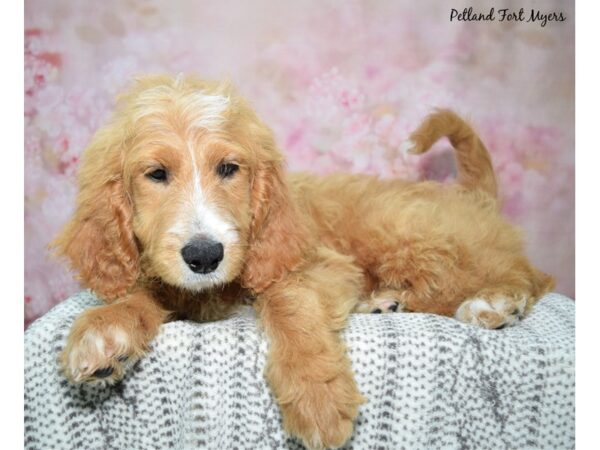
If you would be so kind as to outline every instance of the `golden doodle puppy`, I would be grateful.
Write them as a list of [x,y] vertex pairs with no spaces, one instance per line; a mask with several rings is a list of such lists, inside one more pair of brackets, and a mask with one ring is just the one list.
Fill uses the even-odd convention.
[[310,449],[342,446],[350,436],[360,403],[365,401],[354,380],[346,349],[339,335],[351,312],[419,311],[454,316],[459,320],[491,329],[514,324],[552,285],[552,278],[536,270],[525,257],[519,233],[501,217],[496,196],[496,184],[489,155],[479,139],[462,119],[448,110],[431,114],[411,136],[408,152],[423,153],[438,139],[447,135],[457,152],[458,183],[447,187],[435,182],[412,183],[358,175],[313,176],[284,174],[284,160],[269,129],[227,83],[206,82],[190,77],[151,76],[138,79],[130,91],[121,96],[110,122],[96,133],[84,155],[79,181],[80,189],[74,216],[53,244],[59,253],[67,256],[83,283],[97,293],[106,304],[86,311],[75,321],[60,359],[65,373],[72,382],[115,381],[145,352],[164,321],[175,319],[212,320],[225,317],[246,296],[252,296],[259,319],[270,340],[266,376],[282,410],[286,431],[299,436]]

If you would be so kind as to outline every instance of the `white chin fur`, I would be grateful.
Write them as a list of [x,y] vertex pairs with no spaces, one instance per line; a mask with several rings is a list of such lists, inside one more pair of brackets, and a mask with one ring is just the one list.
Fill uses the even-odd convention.
[[186,268],[182,279],[179,284],[179,286],[188,290],[197,291],[201,291],[224,284],[230,281],[225,275],[224,271],[220,267],[213,272],[206,274],[197,274]]

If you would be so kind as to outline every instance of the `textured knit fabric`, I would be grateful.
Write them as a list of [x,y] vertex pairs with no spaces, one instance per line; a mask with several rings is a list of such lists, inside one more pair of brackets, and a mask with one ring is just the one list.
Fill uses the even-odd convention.
[[[514,327],[490,331],[442,317],[424,314],[352,314],[345,336],[360,391],[370,400],[360,408],[353,437],[344,448],[369,449],[565,449],[575,446],[575,336],[574,301],[552,293],[541,300],[526,319]],[[75,316],[100,302],[89,292],[81,292],[62,303],[33,324],[25,333],[25,448],[30,449],[254,449],[303,449],[299,439],[288,437],[282,429],[280,411],[263,377],[267,342],[250,308],[234,318],[214,323],[173,322],[163,325],[150,353],[131,369],[123,381],[113,387],[71,386],[59,372],[57,360]]]

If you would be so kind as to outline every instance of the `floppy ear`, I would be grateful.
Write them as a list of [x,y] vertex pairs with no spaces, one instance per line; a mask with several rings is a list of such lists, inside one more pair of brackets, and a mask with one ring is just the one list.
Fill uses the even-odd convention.
[[306,256],[309,234],[306,225],[300,216],[292,199],[284,176],[281,160],[262,162],[254,175],[252,186],[252,209],[253,217],[250,236],[249,248],[244,269],[242,273],[242,285],[256,292],[261,292],[271,284],[284,278],[287,273],[300,266]]
[[121,147],[123,140],[122,133],[117,125],[113,124],[97,132],[84,154],[82,167],[79,176],[79,190],[76,211],[61,233],[51,245],[59,255],[66,256],[84,284],[93,290],[103,299],[110,300],[123,296],[135,284],[139,271],[139,255],[132,228],[132,210],[130,201],[125,191],[122,170],[122,156]]

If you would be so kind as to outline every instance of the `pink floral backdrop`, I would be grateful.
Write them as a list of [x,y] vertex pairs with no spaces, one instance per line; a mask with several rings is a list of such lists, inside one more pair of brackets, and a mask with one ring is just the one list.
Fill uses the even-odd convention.
[[[454,173],[451,151],[442,142],[431,155],[403,157],[397,148],[420,119],[435,106],[451,107],[472,120],[491,152],[499,178],[505,213],[525,230],[528,253],[539,267],[557,276],[558,291],[574,297],[574,4],[561,1],[505,1],[502,7],[563,11],[568,20],[541,27],[539,23],[449,22],[451,3],[434,1],[317,1],[200,1],[104,0],[100,2],[69,0],[25,0],[25,319],[28,323],[80,288],[63,263],[48,256],[47,244],[71,214],[76,191],[75,178],[80,156],[90,137],[109,115],[115,96],[134,75],[153,72],[196,73],[208,78],[231,78],[275,132],[293,170],[363,172],[387,177],[451,179]],[[475,8],[488,12],[490,5]]]

